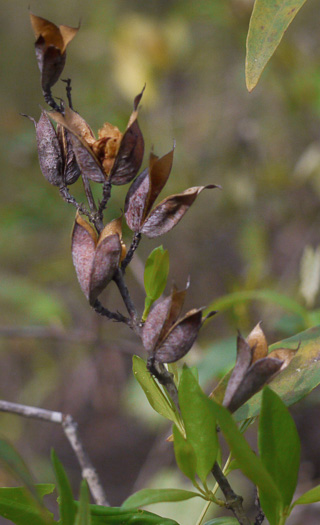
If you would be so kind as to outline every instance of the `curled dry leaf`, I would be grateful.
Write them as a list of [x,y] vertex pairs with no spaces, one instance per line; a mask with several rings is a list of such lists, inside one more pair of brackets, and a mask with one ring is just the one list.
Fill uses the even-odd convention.
[[73,150],[68,132],[62,128],[55,130],[45,111],[42,111],[38,124],[33,117],[27,117],[34,123],[36,130],[37,144],[40,167],[43,174],[50,184],[57,186],[74,184],[80,175],[80,171]]
[[125,215],[127,223],[130,229],[137,233],[143,233],[150,238],[156,237],[168,232],[179,222],[202,190],[217,187],[214,185],[203,186],[190,188],[179,194],[172,195],[161,202],[152,210],[152,206],[166,183],[170,174],[172,168],[174,148],[161,158],[151,153],[149,161],[149,168],[143,171],[132,184],[126,196],[125,209]]
[[47,20],[30,13],[30,19],[36,40],[35,45],[37,62],[41,73],[41,83],[43,91],[46,92],[57,82],[64,68],[66,57],[66,47],[76,35],[79,29],[63,25],[58,26]]
[[98,132],[98,139],[96,139],[90,127],[82,117],[76,112],[66,107],[63,115],[59,112],[50,112],[49,116],[56,122],[69,132],[72,144],[77,161],[81,170],[87,177],[95,182],[104,183],[108,176],[111,183],[117,185],[127,184],[135,177],[141,165],[144,152],[144,140],[137,121],[138,111],[138,105],[143,93],[142,91],[135,99],[134,110],[130,118],[126,132],[122,135],[118,128],[106,122]]
[[202,314],[202,309],[194,309],[189,312],[179,320],[178,319],[182,309],[185,297],[186,290],[179,291],[174,287],[170,296],[154,305],[146,321],[143,329],[142,338],[143,343],[150,356],[160,363],[171,363],[179,360],[189,351],[193,344],[203,323]]
[[287,349],[278,349],[273,351],[268,354],[268,345],[264,334],[259,323],[252,331],[245,340],[239,333],[237,341],[237,357],[236,364],[230,377],[226,390],[223,403],[231,412],[234,412],[257,392],[267,383],[271,381],[277,374],[287,367],[297,350]]
[[123,249],[121,238],[121,218],[113,221],[104,227],[99,237],[98,237],[94,229],[77,213],[72,235],[72,256],[78,279],[81,288],[92,306],[95,301],[111,280],[119,266]]

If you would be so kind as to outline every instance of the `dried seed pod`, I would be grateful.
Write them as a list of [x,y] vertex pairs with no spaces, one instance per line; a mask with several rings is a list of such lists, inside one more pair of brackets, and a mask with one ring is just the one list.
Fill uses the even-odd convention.
[[64,165],[63,176],[64,184],[69,185],[74,184],[78,179],[80,177],[81,173],[79,166],[77,162],[69,132],[61,126],[57,125],[57,136],[61,147]]
[[130,187],[126,197],[125,206],[125,213],[126,221],[130,229],[137,233],[143,233],[150,238],[156,237],[168,232],[179,222],[195,200],[199,193],[205,189],[214,188],[218,186],[210,185],[190,188],[179,194],[172,195],[161,202],[152,210],[152,206],[166,183],[170,174],[172,167],[174,148],[168,153],[160,158],[151,153],[149,163],[149,168],[140,174]]
[[170,296],[154,305],[149,314],[144,326],[142,334],[142,339],[144,346],[150,355],[157,361],[161,363],[172,363],[182,358],[191,348],[203,323],[202,314],[202,309],[194,309],[189,312],[179,320],[178,319],[182,309],[185,297],[186,290],[179,291],[174,287]]
[[278,349],[274,350],[268,354],[268,345],[264,334],[259,323],[252,331],[245,340],[240,333],[238,334],[237,345],[237,357],[236,364],[230,378],[226,389],[223,403],[231,412],[235,411],[261,389],[265,384],[269,382],[281,371],[286,368],[298,349]]
[[41,75],[41,83],[44,94],[50,94],[50,89],[58,80],[63,70],[66,59],[66,47],[76,35],[79,29],[63,25],[58,26],[47,20],[30,13],[31,24],[36,38],[35,46],[36,56]]
[[121,224],[118,218],[107,225],[98,237],[94,229],[77,213],[74,227],[72,235],[72,256],[78,279],[81,288],[92,306],[97,298],[112,279],[120,263],[122,251],[121,234]]

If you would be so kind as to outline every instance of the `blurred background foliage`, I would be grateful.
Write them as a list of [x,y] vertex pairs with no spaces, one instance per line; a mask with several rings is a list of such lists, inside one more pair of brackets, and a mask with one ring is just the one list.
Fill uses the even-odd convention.
[[[142,393],[131,378],[131,354],[143,354],[140,346],[126,328],[102,320],[90,309],[78,285],[70,256],[70,236],[75,210],[62,202],[57,191],[46,182],[39,171],[34,128],[21,112],[38,118],[42,101],[38,71],[33,48],[34,41],[27,9],[58,24],[78,25],[81,21],[81,30],[68,49],[67,63],[63,76],[72,78],[74,106],[96,131],[106,120],[124,130],[136,95],[146,83],[139,120],[146,141],[145,167],[151,147],[161,156],[176,143],[174,167],[163,197],[191,186],[218,183],[224,189],[203,193],[181,223],[161,240],[143,240],[128,275],[128,284],[141,313],[144,305],[143,262],[154,247],[161,244],[170,251],[170,280],[183,287],[190,274],[191,284],[187,307],[201,307],[238,291],[269,290],[267,299],[232,301],[205,326],[187,361],[199,366],[201,380],[209,388],[234,359],[237,327],[246,334],[261,319],[270,343],[319,322],[319,301],[320,185],[320,42],[318,5],[310,0],[299,13],[264,73],[257,88],[250,94],[246,91],[244,77],[245,39],[253,3],[249,0],[75,0],[50,2],[43,0],[2,0],[0,13],[1,75],[0,93],[1,227],[0,347],[1,351],[0,390],[3,399],[70,412],[79,423],[84,442],[102,477],[111,503],[117,505],[134,489],[142,488],[157,471],[166,479],[172,462],[171,445],[163,441],[169,430],[150,414]],[[78,486],[80,472],[60,428],[7,415],[0,415],[1,432],[16,443],[41,482],[53,480],[49,465],[49,448],[54,446]],[[320,439],[304,451],[303,481],[320,475]],[[115,187],[107,215],[109,221],[120,213],[127,187]],[[112,284],[102,299],[113,310],[123,307]],[[316,392],[303,409],[313,422],[319,415]],[[182,503],[191,524],[196,504]],[[52,88],[55,96],[65,97],[63,82]],[[308,434],[302,412],[297,409],[297,421],[304,425],[306,443]],[[175,518],[178,505],[162,512]],[[0,471],[1,484],[7,483],[6,474]],[[81,199],[80,186],[71,189]],[[305,313],[301,315],[294,310],[296,303]],[[130,231],[125,228],[124,237],[130,242]],[[289,305],[278,299],[284,294]],[[174,478],[168,485],[178,486]]]

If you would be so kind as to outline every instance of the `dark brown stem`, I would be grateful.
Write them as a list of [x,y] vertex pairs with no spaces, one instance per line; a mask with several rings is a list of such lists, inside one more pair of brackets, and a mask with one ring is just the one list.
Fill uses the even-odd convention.
[[103,185],[103,192],[102,199],[99,205],[98,214],[98,216],[102,221],[103,217],[103,213],[111,196],[111,192],[112,186],[110,181],[106,181]]
[[116,322],[122,322],[130,326],[131,322],[131,320],[127,318],[120,313],[119,312],[115,313],[110,311],[102,305],[98,299],[97,299],[93,305],[94,310],[99,314],[107,318]]
[[256,492],[255,506],[257,507],[258,511],[254,523],[254,525],[262,525],[263,522],[265,517],[264,513],[261,508],[260,503],[260,502],[257,491]]
[[68,189],[67,186],[63,185],[59,187],[59,191],[61,196],[65,202],[71,204],[79,211],[84,215],[91,219],[91,215],[90,213],[83,204],[77,202],[75,198],[70,194]]
[[216,461],[213,467],[212,472],[219,486],[225,497],[226,503],[226,507],[231,510],[238,521],[242,525],[251,525],[250,521],[247,517],[244,511],[242,506],[243,498],[235,493],[231,487],[227,479],[224,475],[220,467]]
[[97,209],[92,192],[89,181],[85,174],[82,172],[81,174],[83,182],[83,184],[91,214],[90,219],[93,223],[99,235],[103,229],[103,222],[101,217],[99,217],[99,212],[98,214]]
[[122,270],[119,268],[115,273],[113,279],[118,287],[122,298],[124,302],[131,319],[131,325],[132,329],[136,332],[139,337],[141,336],[141,328],[142,326],[138,316],[138,314],[134,304],[132,300],[128,289],[123,278]]
[[65,434],[77,458],[82,470],[82,477],[87,480],[91,492],[94,499],[97,504],[107,506],[109,505],[97,473],[85,451],[79,436],[77,423],[73,419],[71,415],[30,406],[22,405],[0,400],[0,411],[19,415],[28,418],[32,418],[62,425]]
[[43,91],[43,95],[46,102],[52,109],[59,112],[60,113],[62,113],[62,109],[61,108],[55,101],[52,95],[51,89],[50,88],[45,91]]
[[176,386],[174,382],[173,375],[165,367],[162,363],[157,362],[153,356],[148,358],[147,367],[150,373],[155,376],[159,383],[165,387],[176,407],[180,414],[180,410],[178,398],[178,391]]
[[73,110],[72,98],[71,94],[72,90],[71,83],[71,79],[69,78],[67,79],[61,79],[61,81],[66,83],[66,91],[69,107]]
[[141,238],[141,233],[135,233],[130,247],[125,258],[122,262],[121,267],[122,272],[124,273],[126,269],[126,268],[131,261],[135,252],[139,245]]

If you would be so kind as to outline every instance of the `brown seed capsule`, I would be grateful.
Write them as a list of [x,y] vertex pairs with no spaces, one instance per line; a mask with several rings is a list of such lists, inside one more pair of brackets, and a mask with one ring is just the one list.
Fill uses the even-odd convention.
[[171,296],[155,304],[150,312],[143,328],[142,339],[144,346],[150,355],[157,361],[161,363],[171,363],[179,360],[190,350],[194,342],[203,323],[202,314],[202,309],[194,309],[178,320],[184,301],[186,290],[178,291],[174,286]]
[[75,36],[79,29],[63,25],[58,26],[47,20],[30,13],[31,24],[36,38],[35,46],[36,56],[41,75],[41,84],[46,100],[51,105],[56,106],[52,99],[50,89],[58,80],[64,68],[66,57],[66,47]]
[[121,240],[121,218],[113,221],[104,227],[99,237],[98,237],[94,229],[77,213],[74,227],[72,235],[72,256],[78,279],[81,288],[92,306],[98,297],[112,279],[119,266],[123,250],[123,246]]
[[152,210],[152,206],[166,183],[170,174],[172,166],[174,149],[167,154],[160,158],[152,153],[149,162],[149,169],[142,172],[132,184],[126,196],[125,209],[125,215],[127,223],[130,229],[137,233],[143,233],[150,238],[156,237],[164,234],[171,230],[183,217],[195,200],[199,193],[205,189],[215,188],[215,185],[210,185],[190,188],[179,194],[172,195],[161,202]]
[[262,388],[265,384],[269,382],[282,370],[287,367],[297,350],[287,349],[278,349],[274,350],[268,354],[268,345],[264,334],[259,323],[252,331],[245,340],[239,333],[237,341],[237,360],[226,389],[223,404],[232,412],[234,412]]

